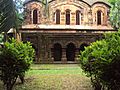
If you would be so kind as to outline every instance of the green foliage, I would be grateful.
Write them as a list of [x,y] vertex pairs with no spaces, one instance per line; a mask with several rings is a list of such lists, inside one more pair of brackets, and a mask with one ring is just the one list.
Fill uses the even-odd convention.
[[112,5],[110,13],[110,19],[112,26],[116,29],[120,29],[120,0],[109,0],[109,1]]
[[[82,67],[85,72],[86,72],[87,76],[91,77],[91,82],[92,80],[93,85],[95,88],[95,90],[101,90],[102,86],[106,86],[108,89],[113,90],[119,90],[120,86],[120,69],[119,71],[120,65],[120,36],[120,32],[116,33],[108,34],[105,35],[105,39],[101,40],[102,41],[97,41],[91,44],[89,47],[85,48],[85,51],[82,52],[80,58],[81,67]],[[109,0],[110,4],[111,2],[110,20],[113,27],[118,30],[120,29],[120,0]]]
[[107,0],[113,5],[115,5],[115,2],[119,0]]
[[16,81],[17,77],[22,75],[23,77],[25,73],[28,69],[29,70],[31,64],[33,60],[34,54],[34,50],[29,42],[25,43],[25,44],[22,42],[17,42],[17,41],[13,39],[12,38],[10,42],[5,42],[4,47],[5,48],[1,48],[0,53],[0,78],[3,82],[7,90],[12,90],[12,88]]
[[112,90],[118,90],[118,88],[120,88],[120,59],[119,60],[120,56],[120,33],[116,33],[112,34],[107,34],[105,35],[105,39],[101,40],[102,41],[97,41],[93,43],[89,46],[84,49],[86,50],[82,52],[80,58],[80,60],[82,68],[91,79],[94,85],[95,83],[96,85],[96,82],[100,84],[101,86],[104,85],[111,89]]

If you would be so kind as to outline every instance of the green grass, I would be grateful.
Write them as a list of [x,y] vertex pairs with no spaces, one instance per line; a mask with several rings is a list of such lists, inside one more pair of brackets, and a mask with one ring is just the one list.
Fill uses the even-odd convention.
[[64,65],[60,64],[45,64],[47,65],[44,64],[42,65],[32,65],[31,69],[27,74],[31,75],[35,74],[38,75],[45,74],[43,75],[54,74],[58,74],[56,75],[61,74],[80,74],[84,75],[84,73],[83,73],[81,68],[77,65],[72,64],[68,65],[70,64],[62,64]]
[[[36,65],[32,65],[31,69],[26,73],[25,82],[24,84],[17,84],[21,81],[18,80],[14,88],[14,90],[92,90],[90,83],[90,79],[87,77],[85,75],[82,71],[82,69],[76,64],[34,64]],[[1,90],[3,90],[2,88]]]

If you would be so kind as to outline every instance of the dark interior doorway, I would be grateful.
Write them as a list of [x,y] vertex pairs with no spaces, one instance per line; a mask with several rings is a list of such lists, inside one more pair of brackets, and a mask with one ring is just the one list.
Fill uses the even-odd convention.
[[82,44],[81,45],[79,49],[79,53],[80,52],[85,50],[85,47],[89,46],[87,45],[89,44],[84,43]]
[[54,61],[61,61],[62,55],[62,48],[60,44],[59,43],[57,43],[55,44],[54,45],[53,53]]
[[74,44],[73,43],[69,43],[67,46],[66,51],[66,55],[67,61],[74,61],[75,59],[75,49],[76,49]]

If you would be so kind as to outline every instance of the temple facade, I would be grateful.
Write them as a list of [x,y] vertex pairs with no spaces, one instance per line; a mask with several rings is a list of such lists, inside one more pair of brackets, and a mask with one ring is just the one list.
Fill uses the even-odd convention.
[[44,3],[40,0],[26,0],[24,3],[25,10],[24,11],[25,16],[23,17],[25,18],[24,23],[21,29],[20,28],[21,40],[25,42],[29,40],[32,44],[32,45],[36,52],[35,62],[38,63],[77,63],[79,62],[78,57],[80,55],[80,51],[83,51],[85,46],[88,46],[92,42],[99,40],[103,37],[103,33],[107,33],[114,32],[116,31],[111,27],[109,19],[110,5],[109,3],[104,0],[51,0],[46,4]]

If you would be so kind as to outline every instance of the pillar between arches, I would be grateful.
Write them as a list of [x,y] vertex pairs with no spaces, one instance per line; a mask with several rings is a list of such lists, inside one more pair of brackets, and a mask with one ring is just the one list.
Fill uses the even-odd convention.
[[62,63],[67,63],[66,52],[66,48],[62,48],[62,58],[61,59]]

